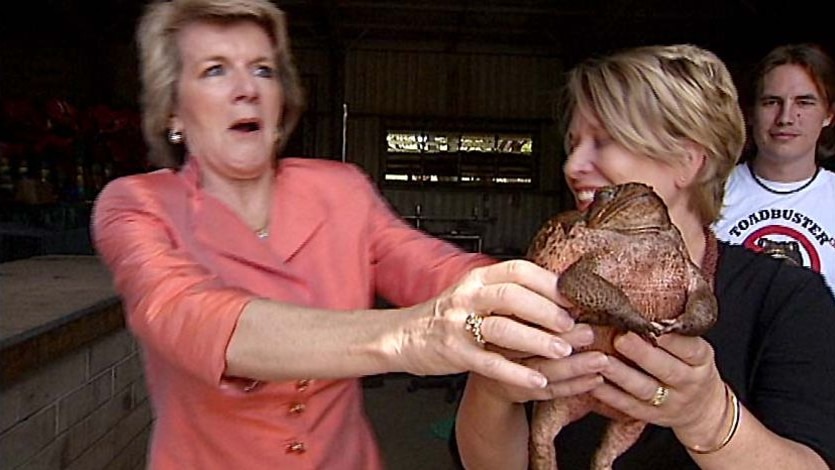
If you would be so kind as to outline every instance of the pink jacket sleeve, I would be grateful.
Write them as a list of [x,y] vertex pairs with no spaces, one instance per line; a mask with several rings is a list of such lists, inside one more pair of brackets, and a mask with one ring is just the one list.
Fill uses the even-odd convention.
[[174,365],[202,380],[216,384],[220,382],[226,366],[225,352],[241,311],[253,296],[239,289],[224,287],[214,275],[199,264],[181,248],[176,228],[176,214],[171,214],[171,201],[160,194],[162,185],[152,184],[154,177],[175,179],[174,174],[158,174],[117,179],[110,183],[99,196],[94,207],[92,226],[94,245],[113,275],[116,289],[122,297],[129,327],[144,346],[167,358]]

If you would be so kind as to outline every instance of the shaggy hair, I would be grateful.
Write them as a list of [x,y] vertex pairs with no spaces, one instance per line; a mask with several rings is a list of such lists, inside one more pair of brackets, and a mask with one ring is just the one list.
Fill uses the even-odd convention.
[[[776,67],[783,65],[795,65],[804,69],[809,77],[815,85],[818,93],[823,101],[829,114],[835,113],[835,62],[820,46],[810,43],[792,44],[780,46],[770,51],[759,63],[754,74],[754,84],[750,101],[755,106],[758,101],[763,89],[765,76]],[[818,141],[816,156],[819,161],[829,157],[835,153],[835,118],[821,131]]]

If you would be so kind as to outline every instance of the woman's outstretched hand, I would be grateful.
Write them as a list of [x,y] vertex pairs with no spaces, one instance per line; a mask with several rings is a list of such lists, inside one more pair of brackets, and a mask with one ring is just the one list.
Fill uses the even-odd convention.
[[557,292],[555,274],[528,261],[512,260],[472,270],[458,283],[432,301],[413,308],[416,321],[393,343],[404,371],[420,375],[435,375],[471,371],[492,379],[518,387],[542,389],[548,385],[548,376],[536,368],[538,363],[525,364],[533,357],[556,359],[568,356],[574,347],[590,339],[589,331],[575,330],[574,321],[558,302],[565,304]]

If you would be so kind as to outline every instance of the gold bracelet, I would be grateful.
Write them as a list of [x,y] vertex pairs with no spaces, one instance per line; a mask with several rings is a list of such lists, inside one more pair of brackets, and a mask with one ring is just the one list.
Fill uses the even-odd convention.
[[716,446],[709,449],[705,449],[701,447],[691,447],[685,446],[687,450],[695,454],[705,455],[714,453],[726,447],[733,438],[737,431],[741,420],[741,408],[739,404],[737,396],[733,392],[727,384],[725,384],[726,396],[730,399],[730,403],[732,408],[732,421],[727,433],[722,441]]

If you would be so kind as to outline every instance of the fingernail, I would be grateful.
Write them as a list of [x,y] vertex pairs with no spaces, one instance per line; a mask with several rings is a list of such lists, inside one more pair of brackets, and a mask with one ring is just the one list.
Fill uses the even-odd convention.
[[594,333],[592,329],[586,325],[581,325],[578,328],[578,340],[582,345],[586,345],[591,344],[594,340]]
[[532,385],[538,388],[545,388],[548,383],[546,377],[541,374],[537,373],[533,373],[531,376],[531,381]]
[[622,352],[627,352],[633,348],[634,344],[633,340],[628,334],[624,334],[617,337],[614,342],[614,345],[616,349]]
[[558,331],[563,332],[568,331],[574,327],[574,320],[570,316],[566,315],[558,315],[555,323]]
[[572,351],[572,347],[570,345],[559,339],[554,339],[551,344],[552,351],[555,353],[557,358],[564,357],[570,355]]
[[590,366],[595,370],[601,370],[605,368],[608,364],[608,358],[604,355],[595,355],[590,361]]

